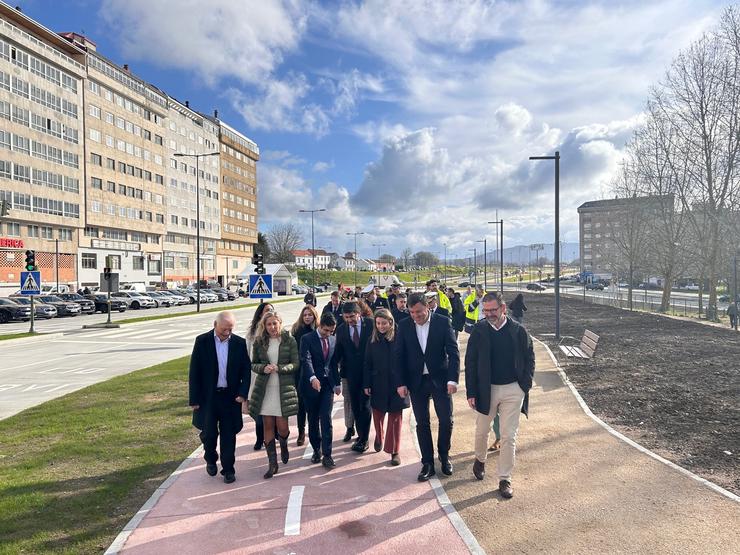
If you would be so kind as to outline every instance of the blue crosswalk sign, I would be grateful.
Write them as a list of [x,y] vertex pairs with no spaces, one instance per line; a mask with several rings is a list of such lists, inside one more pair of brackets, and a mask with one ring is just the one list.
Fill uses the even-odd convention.
[[249,297],[255,299],[267,299],[272,298],[272,280],[273,276],[270,274],[249,274]]
[[21,272],[20,289],[20,293],[24,295],[39,295],[41,286],[40,271],[35,271],[31,272]]

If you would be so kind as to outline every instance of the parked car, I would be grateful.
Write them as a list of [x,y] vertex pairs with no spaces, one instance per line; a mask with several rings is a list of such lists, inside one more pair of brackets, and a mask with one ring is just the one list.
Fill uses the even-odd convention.
[[540,292],[546,290],[546,287],[538,283],[530,283],[526,286],[527,290],[536,291]]
[[[95,305],[96,312],[107,313],[108,311],[108,303],[107,305],[108,297],[106,293],[102,293],[88,295],[86,298],[92,301]],[[129,304],[123,299],[111,297],[111,311],[125,312]]]
[[168,297],[172,303],[172,306],[179,306],[185,304],[189,304],[189,299],[182,295],[176,293],[176,292],[169,290],[162,290],[157,292],[163,296]]
[[142,294],[152,299],[155,304],[155,308],[164,307],[168,307],[173,306],[174,302],[168,295],[164,295],[159,292],[153,292],[148,292]]
[[211,288],[207,290],[204,290],[205,292],[213,294],[217,296],[218,301],[228,301],[228,294],[225,290],[221,289],[213,288]]
[[[39,302],[34,302],[34,318],[49,319],[53,318],[57,316],[57,309],[52,305]],[[30,309],[31,301],[30,296],[14,296],[13,301],[24,306],[28,306]]]
[[605,286],[601,283],[597,282],[593,282],[591,283],[586,284],[585,288],[588,290],[599,290],[603,291]]
[[474,285],[470,282],[466,281],[461,281],[463,282],[458,283],[458,287],[462,288],[466,288],[470,286],[472,287]]
[[81,314],[81,306],[74,302],[66,301],[55,295],[41,295],[36,298],[44,303],[52,305],[57,309],[58,316],[62,317],[65,316],[76,316]]
[[16,302],[12,299],[4,298],[0,298],[0,323],[6,323],[12,321],[22,321],[29,320],[31,312],[30,306],[24,306]]
[[64,300],[76,303],[80,305],[82,313],[91,314],[95,314],[95,305],[93,301],[87,299],[83,296],[76,293],[62,293],[55,295]]
[[112,297],[123,299],[126,299],[130,308],[136,310],[143,308],[152,308],[156,305],[153,299],[135,291],[120,291],[116,293],[112,293]]

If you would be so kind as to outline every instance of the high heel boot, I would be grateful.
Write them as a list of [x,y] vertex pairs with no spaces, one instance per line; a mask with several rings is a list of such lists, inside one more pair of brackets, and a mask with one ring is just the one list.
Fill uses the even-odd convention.
[[279,442],[280,446],[281,458],[283,465],[287,464],[289,460],[288,439],[290,435],[289,431],[288,434],[284,437],[277,435]]
[[268,443],[265,443],[265,446],[268,458],[268,471],[264,474],[264,478],[267,479],[271,478],[274,474],[278,473],[278,467],[276,447],[275,441],[274,439]]

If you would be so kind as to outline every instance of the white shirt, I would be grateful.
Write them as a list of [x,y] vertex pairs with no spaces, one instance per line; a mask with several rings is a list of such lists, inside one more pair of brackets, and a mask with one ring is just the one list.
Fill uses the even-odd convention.
[[490,322],[489,323],[494,330],[498,331],[502,329],[506,324],[507,322],[507,318],[504,318],[504,322],[502,323],[500,327],[495,327],[497,326]]
[[[425,353],[428,339],[431,318],[432,312],[430,311],[426,320],[425,323],[420,325],[415,323],[416,333],[422,352]],[[425,363],[423,369],[423,374],[430,374]]]
[[214,331],[215,350],[216,349],[218,368],[217,388],[227,387],[227,382],[226,373],[228,358],[228,349],[230,337],[223,342],[218,336]]

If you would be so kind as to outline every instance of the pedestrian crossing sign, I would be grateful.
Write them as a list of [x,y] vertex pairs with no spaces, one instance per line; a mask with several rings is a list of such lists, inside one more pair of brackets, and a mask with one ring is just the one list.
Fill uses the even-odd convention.
[[270,274],[249,274],[249,297],[256,299],[267,299],[272,298],[272,280],[273,276]]
[[20,289],[20,293],[24,295],[39,295],[41,286],[40,273],[39,271],[34,271],[32,272],[21,272]]

